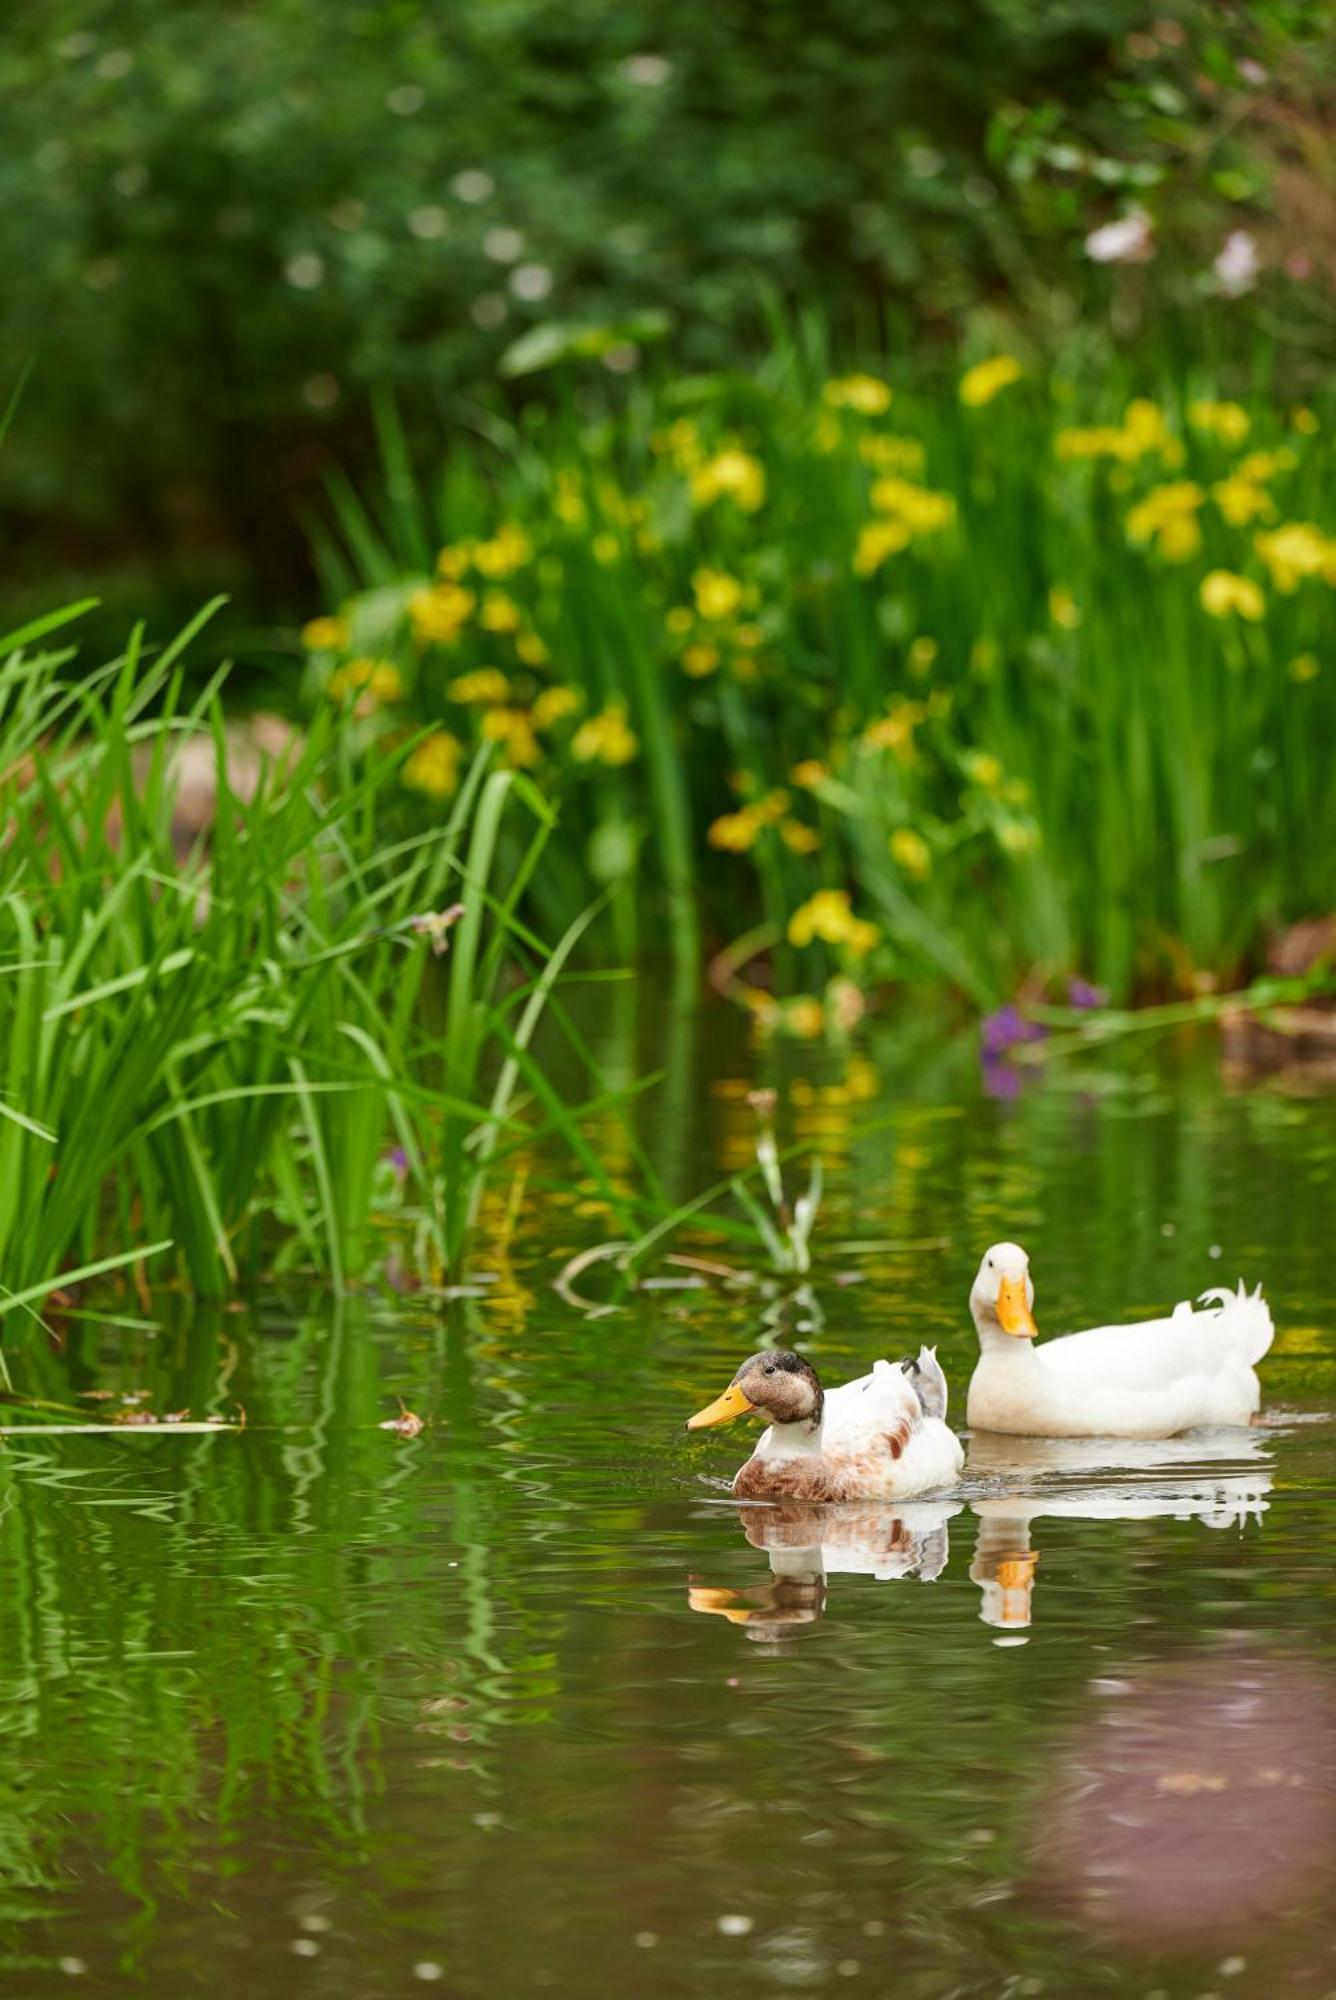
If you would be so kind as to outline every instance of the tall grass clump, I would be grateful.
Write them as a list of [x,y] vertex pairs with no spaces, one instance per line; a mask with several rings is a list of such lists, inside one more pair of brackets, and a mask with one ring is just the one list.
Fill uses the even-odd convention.
[[[122,657],[88,671],[62,637],[75,606],[0,640],[0,1283],[0,1312],[37,1300],[77,1270],[161,1250],[151,1275],[179,1270],[199,1292],[216,1295],[259,1271],[303,1261],[341,1287],[387,1253],[429,1280],[456,1266],[477,1218],[484,1176],[543,1131],[575,1137],[575,1114],[535,1069],[529,1043],[580,925],[548,946],[517,920],[516,904],[553,827],[551,810],[524,774],[475,757],[445,812],[396,835],[391,810],[414,739],[350,755],[348,734],[333,711],[259,762],[222,720],[218,679],[188,695],[183,653],[200,622],[154,653],[137,631]],[[184,758],[209,772],[213,805],[204,828],[182,826]]]
[[561,809],[561,837],[543,858],[544,907],[574,914],[587,867],[608,884],[623,944],[664,935],[655,905],[688,955],[701,919],[737,944],[721,960],[727,986],[765,1021],[801,1034],[857,1012],[866,988],[884,980],[950,982],[982,1005],[1017,988],[1085,976],[1119,996],[1195,991],[1243,971],[1276,925],[1329,905],[1336,799],[1326,776],[1336,742],[1336,684],[1326,652],[1336,555],[1322,475],[1329,447],[1323,417],[1258,381],[1231,394],[1169,362],[1119,380],[1034,372],[1011,353],[987,354],[950,379],[888,369],[833,372],[816,337],[783,338],[753,376],[663,379],[596,420],[577,402],[452,445],[437,473],[414,465],[392,419],[384,420],[387,486],[373,498],[336,485],[332,521],[319,542],[329,608],[305,630],[312,700],[347,702],[350,687],[373,691],[364,737],[427,726],[431,757],[404,765],[404,786],[423,801],[448,796],[480,741],[540,780]]

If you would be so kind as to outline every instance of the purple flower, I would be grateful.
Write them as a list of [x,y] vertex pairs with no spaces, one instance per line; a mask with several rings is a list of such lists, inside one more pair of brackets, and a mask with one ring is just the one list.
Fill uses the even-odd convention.
[[983,1090],[989,1097],[1000,1100],[1010,1100],[1019,1097],[1028,1078],[1022,1070],[1004,1057],[985,1055],[981,1065]]
[[395,1147],[383,1156],[386,1162],[391,1168],[397,1179],[402,1180],[406,1177],[409,1169],[409,1162],[406,1150],[402,1147]]
[[1036,1042],[1046,1038],[1047,1030],[1041,1025],[1026,1019],[1015,1003],[1009,1003],[985,1016],[980,1029],[982,1054],[985,1060],[1000,1057],[1013,1048],[1023,1044]]
[[1068,986],[1068,1003],[1073,1009],[1084,1010],[1096,1010],[1107,1006],[1109,998],[1107,991],[1078,976],[1071,979]]

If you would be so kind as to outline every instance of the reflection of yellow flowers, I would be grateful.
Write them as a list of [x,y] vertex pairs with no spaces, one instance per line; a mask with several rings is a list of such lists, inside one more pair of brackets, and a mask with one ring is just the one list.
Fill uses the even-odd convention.
[[572,741],[572,753],[579,762],[597,761],[611,767],[622,766],[633,760],[638,752],[638,741],[627,722],[625,704],[614,701],[582,724]]
[[791,768],[790,777],[795,784],[810,789],[820,785],[829,775],[826,765],[819,760],[808,759],[800,762]]
[[535,728],[541,730],[549,728],[559,721],[577,712],[582,705],[582,696],[577,688],[561,685],[544,689],[534,701],[531,711],[531,718]]
[[1226,445],[1238,445],[1246,439],[1250,426],[1249,413],[1238,402],[1199,400],[1188,404],[1187,415],[1189,424],[1201,433],[1213,436]]
[[482,719],[482,731],[485,738],[501,745],[508,762],[516,768],[527,768],[539,763],[541,753],[529,713],[521,708],[498,707],[486,710]]
[[902,826],[894,829],[889,838],[889,851],[892,858],[903,871],[914,879],[920,881],[926,880],[931,871],[932,861],[931,849],[923,836],[911,827]]
[[1195,515],[1205,499],[1202,488],[1192,481],[1175,481],[1154,488],[1145,498],[1130,509],[1126,519],[1127,536],[1134,544],[1143,545],[1153,540],[1159,554],[1170,561],[1188,560],[1201,547],[1201,532]]
[[1259,586],[1252,580],[1232,572],[1218,569],[1205,575],[1200,587],[1200,602],[1209,615],[1219,618],[1237,615],[1251,622],[1261,621],[1265,613],[1265,597]]
[[1013,356],[1002,354],[980,362],[966,371],[959,383],[959,399],[966,407],[979,408],[990,402],[1004,389],[1020,379],[1024,371]]
[[720,653],[716,646],[705,643],[696,643],[685,648],[682,655],[682,666],[685,673],[692,678],[704,678],[714,673],[720,665]]
[[516,656],[523,664],[536,667],[545,664],[549,657],[547,646],[537,632],[530,630],[518,632],[514,641]]
[[825,943],[845,945],[855,956],[862,956],[876,944],[880,934],[878,926],[854,915],[848,892],[841,889],[821,889],[796,910],[789,919],[787,934],[790,942],[800,949],[819,939]]
[[1074,630],[1079,626],[1081,614],[1073,593],[1064,585],[1053,585],[1049,592],[1049,613],[1053,623],[1065,630]]
[[483,667],[455,677],[448,685],[448,694],[452,701],[468,704],[500,704],[506,702],[510,693],[510,685],[505,675],[495,668]]
[[734,615],[743,603],[743,587],[738,580],[723,572],[706,568],[696,570],[691,581],[699,616],[712,621],[723,620]]
[[340,617],[327,615],[313,618],[302,628],[301,639],[303,646],[309,651],[334,651],[346,647],[350,638],[347,622]]
[[1259,532],[1254,538],[1254,547],[1269,570],[1274,588],[1286,594],[1292,593],[1305,578],[1322,573],[1330,560],[1336,545],[1330,544],[1316,526],[1305,522],[1286,522],[1274,530]]
[[406,760],[402,776],[404,784],[433,798],[449,797],[457,788],[461,749],[456,737],[443,730],[437,730],[424,739]]
[[828,381],[823,388],[823,400],[827,407],[849,409],[860,415],[875,416],[884,414],[891,405],[892,391],[885,382],[870,374],[860,373]]
[[918,439],[888,434],[871,434],[860,438],[858,444],[858,456],[871,468],[880,473],[902,473],[913,477],[922,473],[925,463],[925,452],[922,444]]
[[745,512],[755,512],[764,503],[766,489],[765,472],[759,460],[738,446],[730,446],[701,466],[692,476],[691,486],[693,502],[700,508],[707,508],[723,497],[731,498]]
[[1274,517],[1275,505],[1265,488],[1236,473],[1212,486],[1212,497],[1224,518],[1231,526],[1245,526],[1257,518],[1266,519]]
[[370,698],[370,707],[382,702],[393,703],[402,699],[405,691],[401,672],[392,662],[363,657],[349,662],[331,675],[328,690],[332,700],[341,701],[349,694],[363,689]]
[[421,643],[452,643],[458,638],[460,631],[472,612],[476,601],[473,593],[448,580],[415,592],[409,600],[409,611],[415,638]]

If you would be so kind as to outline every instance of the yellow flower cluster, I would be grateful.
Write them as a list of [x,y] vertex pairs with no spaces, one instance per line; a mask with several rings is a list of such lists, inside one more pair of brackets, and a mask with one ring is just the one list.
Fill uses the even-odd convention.
[[1193,481],[1175,481],[1155,488],[1128,512],[1126,523],[1129,540],[1138,546],[1153,543],[1158,553],[1167,560],[1176,562],[1188,560],[1200,550],[1202,539],[1197,514],[1205,499],[1203,489]]
[[922,474],[926,461],[925,449],[919,439],[887,433],[873,433],[859,438],[857,448],[860,459],[873,470],[882,473],[899,473],[915,478]]
[[724,572],[702,567],[692,576],[692,588],[698,614],[706,620],[721,621],[734,616],[743,604],[744,590],[739,580]]
[[484,738],[499,745],[508,764],[517,769],[530,768],[538,763],[541,755],[530,713],[522,708],[502,706],[488,709],[483,713],[481,726]]
[[409,788],[420,791],[432,798],[441,799],[451,796],[457,787],[462,750],[458,740],[446,730],[436,730],[424,739],[410,755],[404,766],[403,781]]
[[730,498],[745,512],[755,512],[763,505],[766,493],[765,471],[759,460],[739,446],[733,444],[703,463],[691,477],[692,500],[698,508],[708,508],[721,498]]
[[923,881],[930,875],[932,864],[932,852],[926,840],[918,831],[902,825],[893,830],[889,838],[888,846],[891,857],[902,870],[914,880]]
[[634,760],[638,753],[638,740],[628,724],[625,704],[615,701],[609,703],[597,714],[587,719],[576,732],[571,747],[573,756],[580,762],[599,762],[610,767],[623,766]]
[[1127,407],[1121,426],[1070,427],[1059,431],[1054,442],[1057,455],[1063,461],[1109,458],[1121,464],[1131,464],[1152,453],[1156,453],[1168,470],[1182,465],[1184,454],[1182,444],[1171,432],[1159,406],[1145,398],[1133,400]]
[[409,601],[409,613],[414,637],[421,644],[454,644],[477,604],[475,593],[448,579],[439,583],[414,592]]
[[881,932],[875,924],[854,915],[848,891],[840,889],[821,889],[795,910],[788,921],[787,936],[795,947],[802,948],[817,940],[834,945],[843,945],[855,956],[864,956],[878,941]]
[[883,716],[876,718],[864,729],[861,740],[866,749],[889,750],[906,767],[914,761],[914,732],[927,716],[927,710],[923,703],[894,697]]
[[505,675],[494,667],[482,667],[453,678],[448,685],[448,693],[451,700],[462,704],[493,705],[506,702],[510,695],[510,683]]
[[1223,618],[1236,615],[1250,622],[1259,622],[1265,616],[1266,600],[1261,588],[1252,579],[1221,569],[1210,571],[1203,579],[1199,593],[1202,606],[1212,617]]
[[949,527],[955,519],[955,501],[950,495],[925,487],[898,475],[884,475],[874,480],[869,497],[880,518],[866,522],[860,530],[853,557],[854,574],[863,577],[873,576],[889,557],[902,551],[917,537],[935,534]]
[[1254,548],[1268,569],[1274,587],[1283,594],[1291,594],[1308,578],[1323,576],[1329,582],[1336,584],[1336,540],[1327,538],[1314,524],[1305,522],[1286,522],[1273,530],[1260,532],[1254,538]]
[[339,616],[319,616],[308,622],[302,629],[301,638],[303,646],[309,651],[338,651],[346,647],[350,636],[347,622]]
[[397,666],[388,661],[364,657],[355,659],[336,669],[329,679],[328,692],[333,701],[342,701],[350,694],[361,693],[357,706],[358,713],[364,715],[380,704],[397,702],[403,699],[405,688],[403,678]]
[[884,414],[891,407],[892,391],[882,379],[865,373],[829,380],[823,388],[822,397],[824,404],[831,409],[847,409],[858,415],[872,417]]
[[751,850],[764,829],[784,822],[790,802],[788,792],[775,790],[729,814],[721,815],[712,822],[707,835],[710,845],[722,851],[741,853]]
[[1237,446],[1247,438],[1250,427],[1249,413],[1238,402],[1198,400],[1188,404],[1187,418],[1190,425],[1199,432],[1214,437],[1226,446]]
[[1022,378],[1023,372],[1021,365],[1013,356],[1001,354],[980,362],[967,370],[960,380],[958,391],[960,402],[968,408],[978,408],[987,405],[1004,389]]
[[534,725],[539,731],[549,729],[560,721],[578,712],[583,703],[583,698],[579,690],[571,686],[556,685],[543,690],[532,703],[531,716]]

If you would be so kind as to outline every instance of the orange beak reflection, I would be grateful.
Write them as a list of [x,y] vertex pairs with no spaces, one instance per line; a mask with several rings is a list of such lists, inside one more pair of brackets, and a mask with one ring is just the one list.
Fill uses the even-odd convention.
[[999,1279],[996,1311],[999,1323],[1006,1333],[1013,1336],[1034,1339],[1037,1335],[1037,1330],[1027,1298],[1026,1281],[1003,1276]]
[[721,1396],[687,1420],[686,1429],[693,1430],[720,1425],[752,1411],[756,1407],[737,1384],[732,1384]]

